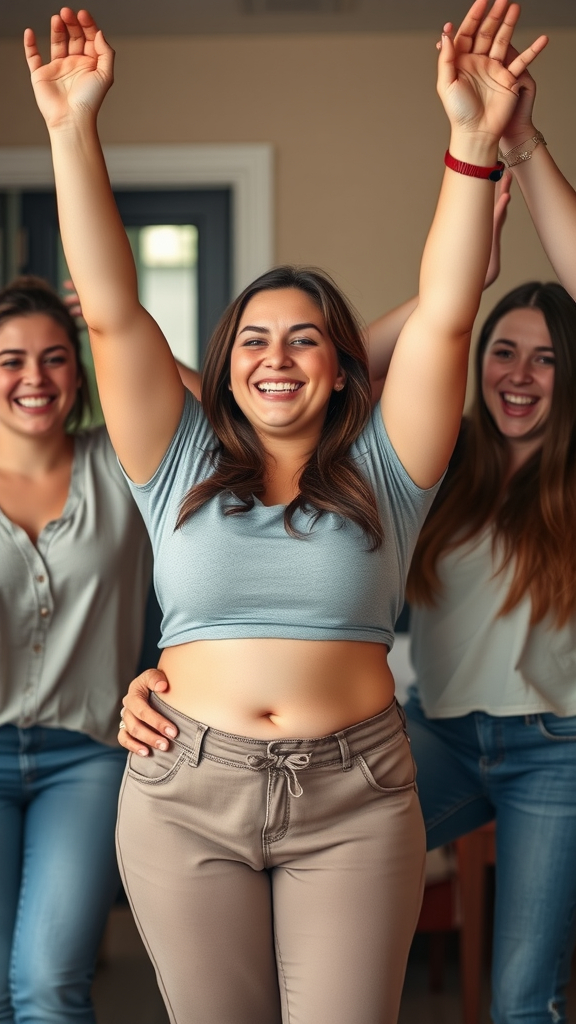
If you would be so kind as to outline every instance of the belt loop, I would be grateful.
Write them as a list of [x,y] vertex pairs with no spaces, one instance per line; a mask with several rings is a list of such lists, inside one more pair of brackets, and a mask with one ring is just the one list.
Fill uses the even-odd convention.
[[208,726],[204,725],[200,723],[196,723],[196,737],[195,735],[194,743],[189,761],[192,767],[197,767],[200,759],[202,742],[205,734],[207,732]]
[[346,738],[345,731],[342,731],[334,734],[338,742],[342,759],[342,767],[343,771],[349,771],[352,767],[350,749]]

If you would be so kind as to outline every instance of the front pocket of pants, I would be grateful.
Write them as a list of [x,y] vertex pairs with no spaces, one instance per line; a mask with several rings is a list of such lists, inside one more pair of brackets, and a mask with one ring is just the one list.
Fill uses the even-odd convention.
[[559,717],[551,713],[542,713],[537,716],[538,726],[543,736],[547,739],[557,742],[576,742],[576,716]]
[[381,793],[392,794],[414,788],[416,772],[408,741],[404,731],[400,731],[392,740],[388,740],[377,747],[356,756],[355,761],[371,788]]
[[131,752],[128,761],[128,775],[137,782],[149,785],[162,785],[172,780],[176,775],[181,767],[187,760],[187,752],[175,744],[171,744],[167,751],[152,750],[146,758]]

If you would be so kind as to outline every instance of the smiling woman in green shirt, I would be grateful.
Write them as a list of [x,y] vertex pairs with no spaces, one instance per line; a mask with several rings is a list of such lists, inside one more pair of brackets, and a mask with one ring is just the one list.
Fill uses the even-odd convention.
[[37,279],[21,278],[0,292],[0,1019],[4,1021],[39,1020],[61,1024],[93,1024],[95,1019],[90,996],[96,953],[109,908],[120,885],[113,843],[118,791],[126,756],[114,741],[121,695],[138,659],[152,559],[144,526],[121,474],[105,429],[79,430],[88,398],[76,324],[59,298]]

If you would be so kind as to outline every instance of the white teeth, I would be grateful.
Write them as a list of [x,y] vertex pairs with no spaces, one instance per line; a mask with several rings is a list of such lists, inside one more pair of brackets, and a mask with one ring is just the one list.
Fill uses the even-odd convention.
[[20,405],[26,408],[37,408],[49,405],[53,399],[49,396],[41,396],[37,397],[25,397],[17,398],[16,402]]
[[504,400],[509,404],[522,405],[524,406],[534,404],[536,401],[536,399],[532,397],[523,395],[519,395],[508,393],[504,393],[503,396]]
[[294,392],[300,388],[300,383],[280,382],[263,382],[256,385],[259,391],[267,392]]

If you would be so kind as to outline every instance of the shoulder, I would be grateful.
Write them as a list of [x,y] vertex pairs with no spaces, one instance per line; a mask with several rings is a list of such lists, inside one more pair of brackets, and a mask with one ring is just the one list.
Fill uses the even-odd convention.
[[440,486],[442,479],[431,488],[421,488],[412,479],[400,460],[388,435],[382,414],[380,403],[376,403],[373,409],[368,422],[351,448],[351,454],[360,464],[364,464],[376,484],[381,486],[391,495],[405,495],[417,504],[422,500],[428,504],[432,501]]
[[200,403],[188,391],[181,418],[175,433],[160,464],[149,481],[137,485],[125,475],[125,481],[143,517],[153,541],[159,531],[163,531],[168,522],[172,530],[177,520],[182,500],[192,487],[207,478],[213,470],[214,460],[218,447],[218,439],[206,416]]
[[202,475],[203,468],[218,445],[218,439],[205,414],[201,404],[190,392],[186,391],[185,401],[178,426],[158,468],[149,481],[138,486],[129,481],[130,487],[133,493],[152,493],[173,485],[182,478],[188,481],[186,489]]

